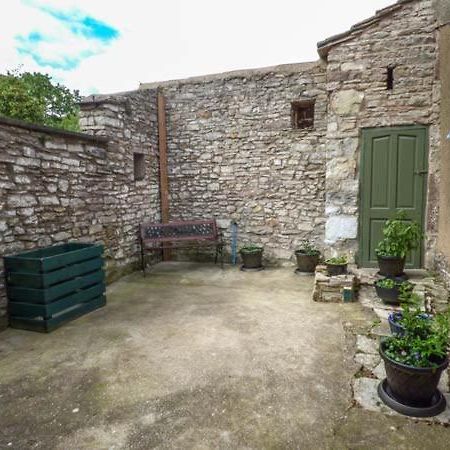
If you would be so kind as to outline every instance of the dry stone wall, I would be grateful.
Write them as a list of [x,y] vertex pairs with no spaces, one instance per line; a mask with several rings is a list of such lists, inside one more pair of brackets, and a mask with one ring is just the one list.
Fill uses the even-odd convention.
[[[330,99],[327,123],[326,155],[326,226],[325,241],[335,252],[345,251],[353,255],[357,250],[358,220],[359,168],[361,129],[365,128],[420,124],[429,126],[429,167],[426,229],[427,237],[427,265],[431,266],[434,253],[434,242],[437,231],[439,167],[438,162],[439,136],[439,83],[436,65],[438,48],[436,38],[436,20],[431,0],[423,0],[405,4],[399,9],[378,21],[349,40],[331,48],[328,55],[326,88]],[[387,66],[394,66],[394,90],[387,90]]]
[[[153,107],[140,99],[148,97],[143,93],[138,93],[128,101],[109,104],[92,104],[83,106],[83,123],[90,132],[108,139],[94,139],[87,135],[69,135],[49,129],[16,124],[9,121],[0,120],[0,257],[26,250],[74,240],[88,242],[100,242],[104,244],[109,279],[113,279],[137,266],[138,260],[138,225],[144,218],[159,221],[159,201],[157,164],[154,141],[148,129],[144,131],[140,124],[154,119]],[[133,181],[133,151],[143,152],[145,156],[145,178],[141,181]],[[6,301],[2,275],[0,276],[0,320],[5,324],[5,311]],[[135,113],[130,113],[135,106]]]
[[[305,64],[282,66],[276,68],[225,74],[180,82],[165,83],[161,86],[167,102],[168,153],[170,194],[170,215],[172,220],[215,217],[224,229],[229,251],[230,221],[237,221],[239,245],[252,242],[264,245],[266,258],[291,258],[295,248],[304,237],[322,244],[324,236],[325,161],[325,144],[327,98],[325,89],[325,72],[322,63]],[[315,99],[314,127],[310,130],[293,129],[291,121],[291,102],[304,99]]]

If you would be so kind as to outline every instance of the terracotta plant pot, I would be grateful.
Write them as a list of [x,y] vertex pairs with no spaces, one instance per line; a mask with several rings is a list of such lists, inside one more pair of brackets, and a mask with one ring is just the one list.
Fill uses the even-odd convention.
[[313,273],[318,265],[320,257],[320,254],[314,255],[310,255],[303,253],[300,249],[295,252],[297,263],[297,270],[300,272]]
[[405,258],[396,257],[392,256],[377,256],[379,267],[379,273],[384,276],[388,278],[394,278],[400,276],[404,274]]

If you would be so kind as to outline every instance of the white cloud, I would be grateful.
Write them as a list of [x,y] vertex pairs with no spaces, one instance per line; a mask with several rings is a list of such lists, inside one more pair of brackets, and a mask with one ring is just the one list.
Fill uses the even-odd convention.
[[[91,91],[110,92],[134,89],[142,82],[170,79],[236,69],[305,61],[317,59],[316,46],[317,41],[346,30],[354,23],[371,15],[377,10],[389,4],[394,0],[344,0],[337,2],[318,0],[314,2],[295,0],[230,0],[226,2],[206,0],[180,0],[150,1],[128,0],[124,2],[97,0],[50,0],[38,2],[62,10],[79,10],[118,29],[122,35],[108,46],[103,46],[71,37],[66,29],[61,29],[49,16],[18,0],[9,0],[7,8],[3,8],[0,20],[0,71],[23,64],[26,70],[43,70],[73,88],[77,88],[86,94]],[[80,62],[79,66],[72,70],[40,68],[29,56],[17,54],[16,35],[26,35],[35,30],[45,30],[57,38],[57,43],[42,45],[40,51],[47,57],[76,56],[82,50],[91,50],[97,54]]]

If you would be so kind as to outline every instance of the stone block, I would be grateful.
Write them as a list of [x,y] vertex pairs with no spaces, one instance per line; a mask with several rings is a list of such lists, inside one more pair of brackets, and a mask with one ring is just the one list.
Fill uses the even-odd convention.
[[352,239],[356,239],[357,235],[358,226],[358,222],[357,217],[351,216],[340,215],[336,216],[329,217],[326,223],[325,234],[325,243],[332,244],[338,242],[339,240]]

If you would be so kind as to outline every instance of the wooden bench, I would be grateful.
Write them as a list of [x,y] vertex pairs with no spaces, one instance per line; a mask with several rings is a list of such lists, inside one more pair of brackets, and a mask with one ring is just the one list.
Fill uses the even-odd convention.
[[217,263],[219,253],[221,258],[221,265],[223,268],[223,243],[222,236],[218,228],[215,220],[197,220],[193,221],[180,221],[165,223],[144,223],[140,224],[140,233],[141,255],[142,270],[145,276],[145,257],[147,253],[170,249],[209,247],[215,247],[215,263]]

